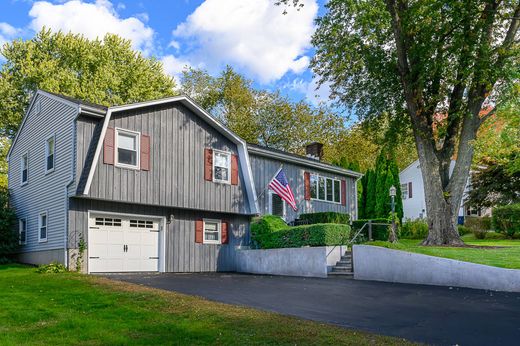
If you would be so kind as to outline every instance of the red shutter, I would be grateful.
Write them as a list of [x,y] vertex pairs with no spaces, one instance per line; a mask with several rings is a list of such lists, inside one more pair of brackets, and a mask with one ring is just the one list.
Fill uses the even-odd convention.
[[140,148],[141,153],[140,154],[140,166],[141,170],[148,171],[150,170],[150,136],[146,135],[141,135]]
[[203,220],[196,220],[195,223],[195,242],[198,243],[203,243]]
[[346,180],[341,180],[341,204],[344,206],[346,206]]
[[213,153],[212,149],[205,148],[204,153],[204,166],[205,164],[204,171],[204,176],[205,180],[210,181],[212,181],[213,165]]
[[233,154],[232,156],[231,154],[231,184],[234,185],[238,185],[239,174],[238,163],[238,155]]
[[115,133],[114,128],[107,128],[104,140],[103,153],[103,162],[106,164],[114,165]]
[[221,243],[224,244],[228,244],[229,242],[228,231],[229,225],[228,221],[222,221],[221,224]]
[[310,173],[308,172],[304,172],[304,199],[306,200],[310,200],[311,198],[311,194],[310,177]]
[[412,182],[409,182],[408,185],[408,198],[412,198],[413,194],[412,193]]

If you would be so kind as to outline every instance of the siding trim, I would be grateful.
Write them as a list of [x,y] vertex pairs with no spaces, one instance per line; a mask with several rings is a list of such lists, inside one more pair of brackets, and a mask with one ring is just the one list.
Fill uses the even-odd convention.
[[221,124],[191,99],[186,96],[177,96],[153,101],[137,103],[128,105],[118,106],[108,108],[104,121],[100,136],[96,148],[93,160],[84,189],[83,195],[88,195],[99,159],[103,141],[100,139],[104,138],[112,113],[122,111],[163,104],[176,102],[180,102],[189,109],[204,120],[231,141],[237,145],[237,149],[239,156],[239,162],[244,176],[246,193],[248,198],[250,214],[258,214],[258,204],[250,162],[246,144],[243,140]]

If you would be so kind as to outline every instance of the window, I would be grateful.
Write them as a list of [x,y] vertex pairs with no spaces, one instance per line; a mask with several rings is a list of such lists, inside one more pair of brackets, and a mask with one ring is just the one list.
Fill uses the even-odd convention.
[[402,199],[404,200],[408,198],[408,184],[401,184],[401,189]]
[[231,155],[230,153],[221,151],[213,150],[213,181],[218,182],[230,183]]
[[337,203],[341,203],[341,184],[340,180],[325,177],[313,174],[312,173],[310,177],[311,197],[312,199]]
[[95,220],[96,227],[97,226],[106,226],[121,227],[122,220],[120,219],[109,218],[97,217]]
[[37,116],[41,111],[41,103],[39,100],[35,102],[34,108],[34,112]]
[[53,135],[46,140],[45,154],[46,158],[46,173],[52,172],[54,170],[54,166],[55,162],[54,163],[55,153],[55,136]]
[[40,242],[46,242],[47,240],[47,232],[48,220],[47,213],[45,212],[39,214],[39,225],[38,229],[39,239]]
[[139,169],[139,141],[140,135],[138,132],[128,131],[129,130],[116,129],[116,165],[124,167],[131,168]]
[[285,218],[285,203],[281,198],[280,196],[273,192],[270,192],[270,214],[278,216]]
[[27,232],[27,219],[24,218],[19,220],[19,244],[24,245],[22,244],[26,244]]
[[221,222],[218,220],[204,220],[204,229],[203,227],[204,234],[203,243],[208,244],[220,244],[221,242]]
[[28,180],[28,154],[26,153],[22,155],[21,160],[21,185],[23,185],[27,184]]
[[147,220],[130,220],[130,227],[135,228],[153,228],[153,221]]

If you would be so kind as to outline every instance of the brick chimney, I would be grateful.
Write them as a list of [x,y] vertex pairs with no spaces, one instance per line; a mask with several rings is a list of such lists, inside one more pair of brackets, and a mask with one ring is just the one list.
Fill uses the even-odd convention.
[[318,160],[322,161],[321,160],[323,156],[323,143],[314,142],[309,144],[306,147],[306,157]]

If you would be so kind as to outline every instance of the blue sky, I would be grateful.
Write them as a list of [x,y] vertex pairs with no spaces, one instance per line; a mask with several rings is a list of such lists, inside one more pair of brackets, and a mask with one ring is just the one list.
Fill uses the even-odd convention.
[[186,65],[207,69],[211,74],[217,74],[227,63],[254,81],[256,87],[273,90],[278,89],[295,100],[304,99],[316,104],[321,101],[327,101],[328,91],[326,87],[315,92],[315,80],[307,65],[313,53],[310,41],[314,28],[314,18],[324,11],[323,0],[304,0],[305,6],[299,11],[290,8],[287,15],[282,14],[283,8],[274,6],[274,0],[136,0],[73,0],[41,1],[19,0],[2,0],[0,7],[0,44],[16,38],[31,38],[43,25],[52,29],[81,33],[90,38],[102,36],[108,32],[116,33],[131,40],[134,47],[148,56],[154,56],[163,61],[166,72],[176,77]]

